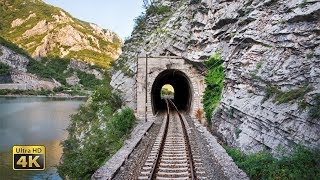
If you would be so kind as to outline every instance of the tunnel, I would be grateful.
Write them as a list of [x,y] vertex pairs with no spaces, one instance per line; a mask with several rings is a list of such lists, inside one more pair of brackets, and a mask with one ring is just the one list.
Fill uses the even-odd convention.
[[174,96],[173,101],[176,105],[179,110],[189,112],[191,108],[192,99],[193,91],[192,85],[190,80],[186,75],[186,74],[179,70],[175,69],[170,69],[162,71],[159,75],[158,75],[153,83],[151,91],[151,99],[153,115],[160,111],[166,110],[166,106],[165,102],[161,97],[161,91],[162,87],[166,84],[170,84],[174,89]]

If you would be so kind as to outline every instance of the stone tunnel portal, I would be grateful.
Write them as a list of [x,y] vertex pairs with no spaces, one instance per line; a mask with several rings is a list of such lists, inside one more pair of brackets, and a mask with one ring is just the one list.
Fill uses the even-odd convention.
[[151,101],[153,114],[155,114],[159,111],[166,110],[166,106],[165,102],[161,97],[161,91],[162,87],[166,84],[169,84],[173,86],[174,90],[174,98],[173,100],[179,110],[188,112],[190,111],[193,95],[193,91],[192,84],[190,80],[187,76],[186,74],[179,70],[175,69],[169,69],[162,71],[156,78],[153,83],[151,91]]

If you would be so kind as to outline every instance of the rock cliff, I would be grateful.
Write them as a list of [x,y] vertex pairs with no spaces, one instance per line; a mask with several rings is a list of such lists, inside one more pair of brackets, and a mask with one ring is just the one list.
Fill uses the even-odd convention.
[[267,0],[263,1],[255,0],[241,0],[237,1],[215,0],[165,1],[161,0],[154,3],[159,7],[170,6],[169,10],[163,12],[147,10],[146,15],[138,17],[136,21],[136,28],[131,37],[125,43],[122,55],[116,63],[111,85],[122,91],[129,106],[135,108],[135,88],[136,56],[140,53],[152,56],[163,55],[172,55],[181,56],[191,62],[203,62],[215,52],[220,52],[224,63],[225,74],[224,87],[221,101],[212,118],[214,133],[229,145],[239,147],[246,152],[254,152],[269,149],[275,152],[279,147],[289,149],[298,144],[310,147],[318,147],[320,143],[320,118],[310,118],[309,109],[315,107],[315,100],[320,91],[320,6],[320,2],[311,0]]
[[4,83],[5,84],[0,84],[0,89],[9,89],[30,90],[42,90],[40,89],[52,90],[57,87],[61,86],[61,84],[53,80],[49,81],[47,80],[43,80],[35,75],[27,72],[27,66],[29,62],[28,58],[4,46],[0,45],[0,63],[4,63],[10,67],[10,77],[6,77],[11,79],[9,80],[11,81],[5,81],[2,76],[2,80],[0,80],[0,83]]

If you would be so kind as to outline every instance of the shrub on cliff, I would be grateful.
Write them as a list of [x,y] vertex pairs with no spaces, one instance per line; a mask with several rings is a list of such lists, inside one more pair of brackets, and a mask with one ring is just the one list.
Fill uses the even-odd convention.
[[6,76],[10,75],[10,67],[8,65],[1,62],[0,63],[0,76]]
[[204,109],[207,120],[208,123],[211,124],[211,120],[212,114],[214,110],[217,106],[221,98],[221,95],[223,87],[224,74],[224,70],[222,66],[223,61],[222,61],[220,53],[214,53],[206,62],[205,60],[205,64],[209,70],[205,77],[205,81],[207,86],[204,93],[203,99]]
[[94,92],[88,101],[87,104],[81,107],[77,114],[73,115],[71,119],[71,122],[67,130],[69,134],[67,139],[62,143],[63,147],[63,153],[62,162],[59,164],[58,169],[59,174],[63,177],[67,177],[71,179],[90,179],[91,175],[123,145],[124,141],[134,125],[135,120],[134,111],[126,107],[120,111],[117,111],[122,105],[121,99],[117,93],[113,92],[109,84],[109,80],[108,82],[104,82],[104,86],[99,86]]
[[290,156],[283,157],[279,159],[274,158],[268,151],[260,152],[248,155],[246,155],[238,149],[229,147],[225,147],[228,154],[232,157],[235,162],[240,168],[246,172],[250,179],[313,179],[320,179],[320,150],[309,150],[300,146],[295,149],[294,153]]

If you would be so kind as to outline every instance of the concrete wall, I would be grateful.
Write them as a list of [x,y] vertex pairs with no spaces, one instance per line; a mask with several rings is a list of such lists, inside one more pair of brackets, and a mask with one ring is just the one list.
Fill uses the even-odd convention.
[[170,69],[176,69],[186,74],[190,80],[193,94],[190,110],[191,117],[195,117],[196,111],[199,110],[203,110],[202,102],[202,98],[205,87],[204,81],[204,77],[190,64],[180,57],[172,56],[161,56],[159,57],[138,57],[137,76],[136,75],[137,87],[137,96],[137,106],[136,113],[140,119],[150,119],[146,117],[152,117],[153,115],[152,111],[151,92],[153,83],[158,75],[165,70]]

